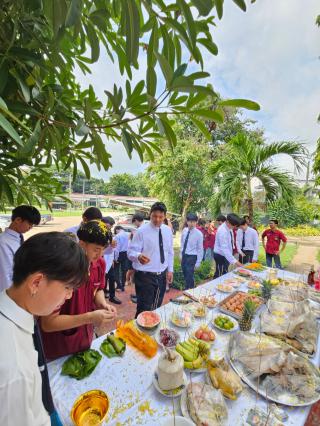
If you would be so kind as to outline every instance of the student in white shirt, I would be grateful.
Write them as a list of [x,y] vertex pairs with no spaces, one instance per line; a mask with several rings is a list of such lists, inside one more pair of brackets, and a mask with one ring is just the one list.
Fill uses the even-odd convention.
[[[104,257],[106,264],[106,277],[105,275],[106,286],[105,293],[106,297],[109,297],[110,302],[118,305],[122,303],[121,300],[116,297],[115,292],[115,268],[114,270],[115,252],[117,243],[115,239],[113,239],[112,244],[106,248],[104,253]],[[102,218],[102,221],[106,224],[110,231],[115,223],[114,219],[109,216]]]
[[249,226],[245,218],[241,219],[237,234],[237,247],[239,254],[239,261],[243,264],[254,262],[258,261],[259,243],[259,239],[257,231]]
[[135,283],[137,299],[137,308],[136,317],[140,312],[153,310],[161,306],[166,289],[166,282],[172,283],[173,279],[173,262],[174,256],[172,231],[164,222],[166,215],[166,207],[162,202],[158,202],[152,205],[150,215],[150,223],[143,225],[137,230],[129,247],[128,252],[128,258],[132,261],[135,272]]
[[[137,228],[133,230],[132,230],[129,241],[129,246],[137,229],[141,227],[144,223],[144,215],[141,213],[137,213],[133,215],[132,220],[132,224]],[[132,266],[132,262],[128,259],[128,269],[129,267],[126,277],[126,282],[128,282],[128,285],[133,284],[134,284],[134,270]],[[134,293],[130,295],[131,300],[133,303],[137,303],[137,297],[135,293]]]
[[129,268],[129,263],[127,253],[129,242],[130,235],[125,231],[121,225],[117,225],[114,229],[115,236],[114,239],[116,240],[117,244],[115,251],[115,274],[117,285],[116,290],[124,292],[125,291],[126,275]]
[[227,220],[217,230],[214,248],[214,259],[216,263],[216,270],[214,275],[214,279],[219,277],[227,273],[230,264],[233,264],[237,266],[242,266],[242,264],[234,257],[233,252],[235,244],[234,243],[234,238],[233,229],[240,224],[240,217],[232,213],[227,215]]
[[203,233],[199,230],[196,227],[198,219],[197,215],[192,213],[188,213],[186,218],[187,222],[187,227],[182,230],[181,237],[181,245],[180,250],[181,266],[185,281],[185,289],[189,289],[194,288],[194,273],[195,269],[198,269],[200,265],[203,258]]
[[15,253],[13,271],[13,283],[10,288],[0,293],[0,334],[1,338],[0,365],[0,399],[1,403],[0,418],[0,426],[47,426],[60,424],[52,400],[45,361],[38,327],[33,317],[48,315],[63,305],[65,301],[71,297],[74,289],[86,280],[89,266],[87,258],[80,246],[63,233],[55,232],[37,234],[28,239]]
[[12,283],[13,257],[15,253],[24,241],[24,234],[30,230],[35,225],[39,225],[41,218],[40,212],[35,207],[27,205],[22,205],[17,207],[12,211],[11,222],[9,226],[4,232],[0,234],[0,291],[10,287]]
[[[88,207],[84,212],[82,216],[82,223],[86,223],[92,220],[101,220],[102,218],[102,214],[99,208],[95,207]],[[69,233],[71,233],[75,235],[77,240],[78,241],[77,233],[79,229],[81,224],[74,226],[68,228],[64,230],[64,232]]]

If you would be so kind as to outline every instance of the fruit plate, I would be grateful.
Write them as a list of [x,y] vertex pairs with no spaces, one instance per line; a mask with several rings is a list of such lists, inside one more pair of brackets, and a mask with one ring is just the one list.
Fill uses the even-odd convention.
[[[181,411],[183,416],[184,417],[189,420],[193,421],[189,413],[188,406],[187,390],[185,388],[181,395],[180,404]],[[219,424],[221,426],[225,426],[227,423],[227,418],[223,418],[225,419],[221,419],[218,423],[215,424]],[[221,392],[212,387],[212,391],[216,392],[216,393],[220,392],[219,393]],[[227,408],[225,408],[225,409],[227,413]]]
[[[233,318],[228,315],[222,314],[217,314],[212,318],[212,322],[211,322],[213,326],[221,331],[226,332],[232,332],[238,329],[239,327],[239,325],[237,321]],[[223,317],[226,318],[232,322],[234,326],[232,329],[228,330],[223,328],[219,326],[215,323],[215,319],[219,317]]]
[[232,293],[234,290],[233,286],[230,284],[218,284],[217,286],[217,290],[221,292],[228,293]]
[[154,329],[160,324],[161,319],[160,315],[156,312],[152,311],[144,311],[140,313],[136,319],[137,324],[142,328],[147,329],[149,330]]
[[153,376],[153,384],[159,393],[166,397],[171,398],[175,398],[181,395],[185,389],[187,384],[187,376],[185,372],[183,372],[183,385],[178,388],[168,391],[163,391],[160,387],[158,381],[158,375],[157,368]]
[[161,342],[160,333],[164,328],[161,328],[159,329],[154,337],[157,342],[158,343],[160,347],[164,348],[165,347],[169,349],[175,348],[175,347],[180,340],[180,337],[178,333],[174,330],[166,327],[165,329],[166,329],[175,334],[176,336],[176,341],[174,344],[170,345],[165,345]]
[[[221,301],[218,305],[220,312],[221,312],[230,316],[238,320],[242,317],[233,311],[230,310],[223,306],[232,299],[239,294],[244,294],[248,296],[253,296],[243,291],[238,290],[233,293]],[[264,303],[264,301],[261,297],[255,296],[259,301],[259,305],[256,310],[255,313],[256,314]]]
[[204,342],[210,345],[214,345],[212,344],[214,343],[216,339],[208,341],[202,340],[203,339],[199,339],[195,336],[195,332],[198,330],[194,330],[191,334],[191,337],[198,341],[199,342]]

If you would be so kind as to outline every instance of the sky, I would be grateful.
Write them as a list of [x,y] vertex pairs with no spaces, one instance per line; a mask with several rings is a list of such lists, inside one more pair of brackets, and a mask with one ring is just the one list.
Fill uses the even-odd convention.
[[[320,13],[319,0],[257,0],[253,5],[247,0],[248,9],[245,14],[230,0],[225,3],[224,15],[221,21],[216,20],[217,26],[212,31],[213,38],[219,49],[219,55],[215,56],[204,53],[205,70],[212,75],[205,81],[211,83],[216,91],[224,98],[243,98],[255,100],[260,104],[261,110],[257,112],[243,110],[243,116],[255,119],[259,127],[263,127],[268,141],[295,140],[306,144],[310,152],[315,151],[316,141],[320,134],[320,127],[317,121],[320,110],[320,59],[320,28],[315,25],[316,16]],[[100,98],[105,100],[104,90],[111,88],[115,82],[118,85],[122,83],[122,76],[104,53],[97,63],[92,66],[92,74],[84,76],[77,71],[79,81],[84,88],[92,84]],[[107,147],[112,156],[113,167],[107,172],[100,172],[92,167],[92,175],[108,179],[113,174],[126,172],[134,174],[144,170],[144,166],[136,155],[130,160],[121,144],[106,140]],[[140,69],[135,72],[134,79],[138,81],[144,78],[145,69],[145,56],[142,52],[139,59]],[[277,160],[278,165],[292,171],[292,163],[279,156]]]

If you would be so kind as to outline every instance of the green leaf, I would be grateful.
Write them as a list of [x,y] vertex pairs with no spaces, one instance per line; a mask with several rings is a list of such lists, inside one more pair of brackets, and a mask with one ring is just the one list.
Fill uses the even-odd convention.
[[86,31],[91,48],[91,60],[92,62],[96,62],[98,60],[100,53],[99,39],[93,26],[89,23],[88,25],[85,25]]
[[140,24],[140,20],[139,11],[137,6],[135,0],[123,0],[122,5],[123,13],[125,13],[126,29],[126,52],[129,62],[137,68],[139,63],[137,62],[139,51],[139,40]]
[[217,55],[218,53],[218,48],[216,44],[212,41],[208,39],[204,38],[201,38],[196,41],[206,47],[208,51],[214,55]]
[[211,11],[214,5],[214,2],[211,0],[192,0],[193,5],[198,9],[198,11],[201,16],[207,16]]
[[1,114],[0,115],[0,127],[2,127],[19,145],[23,146],[23,143],[19,135],[8,120]]
[[132,157],[133,146],[132,142],[132,138],[130,134],[124,129],[123,128],[122,135],[122,142],[130,158]]
[[212,137],[205,124],[201,121],[200,121],[193,117],[191,117],[191,119],[192,121],[205,137],[207,140],[211,141],[212,139]]
[[41,120],[38,120],[36,124],[35,128],[32,134],[22,148],[23,149],[19,149],[18,153],[17,153],[19,157],[24,156],[30,154],[34,151],[36,145],[39,141],[41,133]]
[[149,40],[149,42],[147,52],[147,63],[148,67],[155,66],[155,65],[157,61],[154,52],[159,50],[158,49],[159,44],[158,31],[158,26],[157,21],[155,21],[153,27]]
[[30,90],[28,86],[24,80],[18,73],[15,69],[11,69],[10,72],[15,78],[17,81],[20,87],[24,98],[27,103],[31,102],[30,101]]
[[196,42],[197,33],[194,21],[190,8],[185,1],[186,0],[177,0],[177,2],[184,16],[186,22],[187,30],[192,44],[195,48]]
[[87,179],[90,179],[91,175],[90,170],[88,166],[82,157],[78,157],[78,158],[80,162]]
[[78,22],[79,22],[81,16],[83,4],[83,0],[71,0],[71,1],[67,14],[65,22],[65,27],[70,27],[74,25]]
[[155,51],[156,52],[154,52],[159,62],[161,69],[166,81],[167,87],[169,87],[173,77],[173,71],[169,63],[165,57],[161,54]]
[[245,12],[246,10],[246,4],[244,0],[233,0],[234,3]]
[[175,134],[170,124],[165,120],[159,117],[157,117],[161,124],[161,129],[160,133],[164,134],[169,142],[172,148],[176,145],[177,141],[177,139]]
[[181,64],[174,72],[173,76],[173,80],[174,80],[178,77],[184,75],[185,72],[187,68],[187,64],[185,63],[183,64]]
[[192,80],[202,79],[205,78],[210,77],[210,74],[206,72],[204,72],[198,71],[200,72],[196,72],[189,75],[187,77]]
[[157,76],[155,71],[153,67],[148,67],[147,70],[147,93],[152,96],[155,96],[157,83]]
[[223,6],[224,0],[214,0],[215,4],[215,5],[219,19],[221,19],[223,15]]
[[224,118],[222,114],[220,112],[211,110],[193,110],[192,113],[198,116],[216,121],[222,123]]
[[219,101],[219,105],[223,106],[239,108],[245,108],[250,110],[259,111],[260,109],[260,105],[257,103],[256,102],[244,99],[231,99],[229,100]]
[[207,95],[207,96],[211,95],[213,96],[216,94],[208,87],[207,87],[196,85],[192,85],[194,86],[181,86],[175,87],[175,91],[177,91],[189,93],[202,93]]
[[0,185],[1,189],[4,189],[7,199],[9,204],[12,205],[14,204],[14,199],[12,191],[10,186],[5,177],[3,177],[0,173]]

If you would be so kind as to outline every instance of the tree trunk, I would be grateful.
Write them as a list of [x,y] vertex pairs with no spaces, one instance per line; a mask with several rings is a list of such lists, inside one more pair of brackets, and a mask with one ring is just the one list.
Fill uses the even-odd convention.
[[180,232],[183,228],[186,220],[186,216],[189,208],[192,201],[192,190],[193,189],[189,188],[188,195],[183,207],[182,215],[180,224],[179,228]]
[[247,200],[248,214],[250,222],[254,221],[253,220],[253,201],[252,197],[248,197]]

